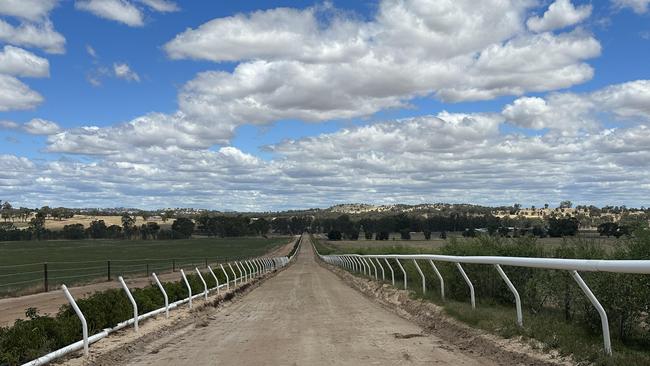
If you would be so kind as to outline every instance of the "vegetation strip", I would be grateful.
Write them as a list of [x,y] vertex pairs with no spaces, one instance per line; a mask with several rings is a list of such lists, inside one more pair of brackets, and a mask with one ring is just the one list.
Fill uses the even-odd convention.
[[[582,273],[584,278],[605,308],[609,317],[615,352],[613,357],[603,356],[599,315],[566,271],[560,271],[509,267],[505,269],[520,293],[525,311],[523,329],[515,325],[512,294],[493,267],[483,265],[462,265],[475,286],[478,310],[472,310],[469,304],[467,285],[453,264],[443,263],[436,264],[445,280],[445,290],[449,301],[443,301],[438,293],[436,277],[431,268],[421,266],[428,280],[426,294],[422,293],[419,274],[413,264],[404,261],[408,284],[415,296],[438,304],[444,307],[448,313],[471,324],[507,337],[520,336],[526,339],[538,339],[546,349],[555,349],[562,355],[572,355],[580,361],[606,365],[650,364],[650,330],[647,325],[650,290],[650,276],[608,273]],[[508,240],[485,236],[463,241],[452,240],[435,254],[467,256],[502,256],[607,259],[634,259],[650,257],[650,232],[640,231],[620,242],[620,246],[610,253],[606,252],[592,243],[579,240],[568,240],[561,246],[550,250],[538,244],[531,238]],[[357,254],[379,254],[404,252],[419,253],[422,249],[403,248],[371,248],[355,250]],[[317,249],[331,252],[337,250],[327,243],[316,243]],[[402,281],[401,269],[394,267],[396,281]]]

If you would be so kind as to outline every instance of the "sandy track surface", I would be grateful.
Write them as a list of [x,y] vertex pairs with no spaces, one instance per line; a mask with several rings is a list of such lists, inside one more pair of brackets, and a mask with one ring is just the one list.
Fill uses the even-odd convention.
[[311,245],[306,236],[297,262],[240,299],[222,308],[190,327],[181,328],[175,332],[162,333],[151,338],[149,342],[130,344],[109,356],[110,362],[95,358],[97,364],[128,365],[424,365],[494,365],[495,363],[475,357],[425,331],[420,327],[394,314],[347,285],[336,275],[316,263]]
[[[34,307],[38,309],[40,314],[56,314],[61,306],[68,303],[61,290],[52,290],[49,292],[29,295],[13,298],[8,298],[0,299],[0,326],[7,326],[13,324],[16,319],[25,319],[25,310],[30,307]],[[75,298],[82,298],[90,295],[98,291],[102,291],[115,288],[122,288],[116,278],[110,282],[103,282],[69,288],[70,291]],[[130,288],[146,287],[153,283],[151,278],[145,277],[140,278],[124,279]],[[271,257],[288,255],[293,247],[295,240],[292,241],[278,248],[266,255]],[[179,281],[181,278],[180,272],[158,274],[162,282],[172,281]]]

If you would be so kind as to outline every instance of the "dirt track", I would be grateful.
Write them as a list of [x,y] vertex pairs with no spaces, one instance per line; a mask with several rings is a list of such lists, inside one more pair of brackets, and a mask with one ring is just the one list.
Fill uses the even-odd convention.
[[[25,310],[30,307],[34,307],[38,309],[40,314],[56,314],[61,306],[68,303],[60,290],[54,290],[46,293],[41,293],[13,298],[0,299],[0,326],[7,326],[13,324],[16,319],[25,319]],[[97,291],[101,291],[113,288],[122,288],[116,278],[113,282],[103,282],[69,288],[72,294],[76,299],[85,297]],[[130,288],[146,287],[152,283],[152,279],[144,277],[125,280]],[[278,256],[286,256],[291,250],[293,246],[294,240],[278,248],[266,255],[271,257]],[[180,280],[180,272],[159,274],[159,278],[163,281],[176,281]]]
[[443,365],[494,365],[494,363],[478,358],[426,332],[420,327],[394,314],[345,284],[334,274],[316,263],[311,245],[305,239],[297,262],[239,300],[221,309],[216,310],[202,321],[174,332],[162,333],[144,343],[130,344],[110,357],[111,362],[95,358],[98,364],[141,365],[364,365],[370,364],[383,365],[407,364],[412,365],[436,364]]

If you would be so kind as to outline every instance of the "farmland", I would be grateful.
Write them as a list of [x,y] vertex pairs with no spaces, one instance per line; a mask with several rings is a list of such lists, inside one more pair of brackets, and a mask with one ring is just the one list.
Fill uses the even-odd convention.
[[[90,223],[97,220],[103,220],[107,226],[114,225],[122,226],[121,218],[123,217],[119,215],[105,216],[81,215],[75,215],[71,218],[51,219],[45,220],[45,228],[49,230],[61,230],[66,225],[77,224],[81,224],[85,227],[89,227]],[[168,229],[171,225],[172,221],[163,221],[160,219],[152,219],[144,220],[142,216],[134,216],[134,225],[139,226],[148,222],[155,222],[161,226],[161,228]],[[29,220],[24,221],[14,220],[13,223],[17,228],[27,228],[29,224]]]
[[229,259],[262,255],[288,242],[289,237],[276,237],[267,239],[259,237],[247,237],[243,238],[209,238],[178,240],[159,240],[155,241],[137,240],[104,240],[0,242],[0,296],[15,293],[36,292],[42,290],[44,286],[45,263],[47,263],[48,283],[50,287],[56,286],[64,281],[69,284],[87,282],[98,279],[107,279],[110,271],[112,277],[119,275],[141,276],[153,271],[166,272],[175,268],[190,267]]
[[[360,238],[359,240],[350,240],[330,241],[323,235],[318,236],[321,244],[326,246],[331,250],[340,253],[345,253],[354,252],[360,249],[371,249],[376,253],[389,251],[392,248],[399,247],[397,248],[407,247],[418,252],[429,253],[433,253],[437,251],[446,244],[449,243],[452,238],[458,242],[470,241],[474,238],[466,238],[459,234],[449,235],[448,239],[441,239],[438,237],[433,237],[429,240],[425,240],[422,233],[412,233],[412,240],[401,240],[398,233],[391,233],[390,240],[365,240]],[[592,233],[588,232],[579,234],[574,237],[560,238],[536,238],[535,242],[540,245],[549,249],[558,247],[567,242],[582,241],[603,249],[606,251],[610,251],[616,247],[619,239],[598,236],[597,233]],[[514,238],[504,238],[504,240],[512,241],[517,240]]]

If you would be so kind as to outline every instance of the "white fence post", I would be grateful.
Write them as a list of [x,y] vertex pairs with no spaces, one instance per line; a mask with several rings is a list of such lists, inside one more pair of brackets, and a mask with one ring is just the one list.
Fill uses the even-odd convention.
[[255,269],[255,274],[257,277],[261,276],[261,272],[259,264],[257,259],[254,259],[251,261],[253,266]]
[[204,279],[201,273],[198,268],[199,267],[195,267],[195,271],[196,271],[200,279],[204,286],[204,298],[206,302],[208,299],[208,289],[207,284]]
[[151,273],[157,285],[161,291],[163,295],[165,304],[165,310],[166,318],[169,318],[169,307],[168,296],[163,286],[155,273]]
[[407,275],[405,270],[399,260],[399,259],[395,258],[397,259],[395,259],[397,263],[403,274],[404,284],[404,288],[406,291],[407,287]]
[[[373,261],[372,262],[372,258],[368,258],[368,262],[370,262],[370,263],[374,269],[374,272],[375,280],[378,280],[378,275],[377,268]],[[365,262],[365,257],[364,260]],[[371,275],[372,277],[372,274]]]
[[242,270],[242,268],[238,262],[239,261],[234,261],[235,265],[239,272],[239,276],[240,284],[241,284],[243,280],[243,282],[247,282],[247,280],[245,277],[245,271]]
[[473,309],[475,309],[475,293],[473,285],[469,278],[460,264],[460,263],[456,262],[456,265],[461,274],[468,286],[470,290],[471,304]]
[[[382,277],[382,281],[386,280],[385,279],[385,274],[383,266],[382,266],[380,261],[379,258],[375,258],[375,259],[377,263],[381,269]],[[372,261],[372,258],[371,259]]]
[[66,286],[67,285],[62,285],[61,288],[63,291],[65,296],[78,317],[82,325],[82,333],[83,339],[84,355],[87,356],[89,355],[89,351],[88,330],[87,323],[85,318]]
[[390,270],[391,274],[392,285],[394,288],[395,284],[395,280],[394,271],[387,258],[384,258],[384,260]]
[[223,265],[224,264],[220,264],[220,266],[226,278],[226,282],[227,290],[230,290],[230,283],[228,274]]
[[189,295],[188,300],[189,298],[189,308],[192,309],[192,290],[190,285],[185,274],[183,269],[180,269],[180,272],[188,290]]
[[358,261],[360,265],[360,269],[362,267],[364,276],[365,274],[366,276],[368,271],[369,273],[369,268],[366,268],[366,264],[358,257],[354,257],[354,259]]
[[209,264],[208,267],[209,271],[215,280],[217,292],[217,294],[220,294],[220,288],[219,281],[213,270]]
[[429,262],[439,280],[440,284],[441,297],[442,301],[445,301],[445,291],[444,280],[436,265],[434,264],[433,260],[429,259]]
[[413,262],[417,270],[421,276],[422,282],[422,289],[424,295],[426,292],[426,280],[424,275],[419,265],[415,259],[413,259]]
[[233,268],[229,262],[228,265],[233,275],[233,286],[237,287],[237,276]]
[[349,271],[353,272],[357,271],[354,269],[356,269],[352,261],[346,256],[342,257],[341,257],[345,263]]
[[244,262],[248,268],[249,270],[249,279],[251,279],[252,281],[254,274],[254,270],[253,266],[250,264],[250,260],[249,262],[248,260]]
[[519,294],[515,287],[501,267],[500,265],[496,264],[494,266],[510,290],[513,294],[515,298],[516,308],[517,322],[518,326],[523,327],[523,318],[521,302]]
[[127,296],[132,304],[133,308],[134,316],[134,329],[136,333],[139,331],[138,320],[138,308],[136,303],[129,288],[127,286],[122,276],[119,276],[118,279],[127,295]]
[[612,353],[611,343],[608,322],[608,318],[606,312],[602,306],[593,293],[584,281],[576,270],[572,270],[571,274],[574,279],[578,284],[584,293],[598,312],[600,316],[601,320],[601,325],[603,334],[604,350],[607,355],[611,355]]
[[247,281],[251,281],[252,277],[250,266],[248,266],[248,261],[245,260],[241,262],[242,268],[243,268],[245,273],[246,273],[247,279]]

